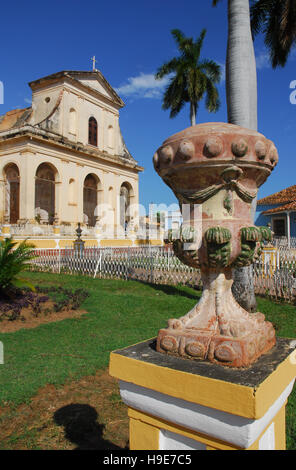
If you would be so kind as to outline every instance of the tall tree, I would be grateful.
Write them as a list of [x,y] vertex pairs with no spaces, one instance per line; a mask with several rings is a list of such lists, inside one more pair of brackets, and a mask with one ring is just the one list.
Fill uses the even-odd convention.
[[[255,130],[257,130],[257,77],[255,56],[250,23],[250,11],[249,0],[228,0],[228,35],[226,61],[226,89],[228,122],[237,125]],[[257,308],[254,286],[253,271],[253,266],[248,267],[236,268],[234,271],[234,281],[232,289],[234,296],[240,305],[250,312],[255,312]],[[254,200],[252,206],[252,211],[253,219],[255,218],[256,200]],[[213,0],[214,7],[221,0]]]
[[270,59],[273,69],[279,66],[284,67],[290,54],[292,47],[296,45],[296,0],[253,0],[251,7],[251,23],[252,31],[254,38],[259,32],[263,32],[265,43],[270,55]]
[[195,125],[197,112],[199,103],[205,95],[206,99],[205,105],[209,112],[215,112],[219,109],[220,103],[218,91],[216,85],[221,80],[221,73],[220,66],[212,60],[204,59],[200,60],[201,51],[206,33],[205,28],[194,42],[193,38],[187,37],[178,29],[173,29],[171,33],[177,44],[180,55],[163,64],[158,70],[155,76],[156,79],[161,79],[165,76],[171,76],[167,87],[164,94],[162,107],[166,110],[170,109],[170,117],[173,118],[179,113],[186,103],[190,103],[190,115],[191,125]]
[[[257,80],[255,56],[250,21],[250,11],[249,0],[228,0],[228,36],[226,62],[226,88],[227,102],[228,122],[252,129],[257,131]],[[213,0],[214,7],[221,0]]]
[[[226,64],[226,86],[228,117],[230,123],[257,130],[257,87],[256,64],[252,37],[262,31],[264,35],[265,42],[270,54],[270,59],[273,67],[284,66],[296,40],[296,0],[251,0],[251,12],[249,0],[228,0],[228,38]],[[236,269],[234,275],[233,293],[238,302],[246,309],[251,312],[256,310],[256,301],[255,297],[252,267]],[[255,215],[256,203],[256,198],[252,207],[253,219]],[[212,0],[214,7],[222,0]]]

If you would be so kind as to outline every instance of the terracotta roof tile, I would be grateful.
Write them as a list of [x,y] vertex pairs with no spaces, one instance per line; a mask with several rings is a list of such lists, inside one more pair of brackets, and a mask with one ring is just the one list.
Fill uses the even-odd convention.
[[[260,199],[257,203],[257,205],[265,205],[280,204],[284,204],[296,202],[296,185],[294,185],[282,190],[267,197]],[[279,209],[278,207],[277,210]]]
[[14,127],[23,121],[30,115],[31,109],[32,108],[26,108],[24,109],[17,109],[9,111],[5,114],[1,116],[0,117],[0,131],[8,130]]
[[263,212],[265,215],[277,213],[281,212],[292,211],[296,211],[296,201],[289,203],[279,207],[273,208]]

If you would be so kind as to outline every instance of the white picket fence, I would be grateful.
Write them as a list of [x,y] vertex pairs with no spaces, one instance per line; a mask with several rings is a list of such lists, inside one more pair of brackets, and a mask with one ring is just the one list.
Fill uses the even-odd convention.
[[96,247],[86,248],[81,252],[77,252],[73,248],[57,249],[35,249],[36,258],[33,261],[33,268],[58,273],[79,273],[89,275],[94,277],[109,278],[136,279],[148,282],[167,283],[194,283],[199,282],[200,276],[199,271],[185,265],[176,257],[171,249],[167,247],[151,246],[119,248],[109,247]]
[[[201,279],[199,270],[184,265],[174,254],[173,250],[168,247],[143,246],[139,247],[114,248],[108,247],[104,248],[100,247],[86,248],[80,252],[76,251],[72,248],[58,249],[41,249],[35,250],[36,257],[33,261],[33,269],[58,273],[77,273],[102,278],[112,278],[131,279],[160,284],[180,284],[193,286],[200,285]],[[276,257],[276,262],[271,263],[267,258],[257,261],[254,265],[254,280],[256,293],[264,295],[268,294],[276,298],[284,298],[291,302],[296,296],[296,255],[283,253]]]
[[282,237],[274,237],[273,241],[273,245],[277,247],[278,248],[288,248],[288,244],[289,246],[289,248],[296,248],[296,237],[290,237],[290,240],[288,240],[288,238],[284,236]]

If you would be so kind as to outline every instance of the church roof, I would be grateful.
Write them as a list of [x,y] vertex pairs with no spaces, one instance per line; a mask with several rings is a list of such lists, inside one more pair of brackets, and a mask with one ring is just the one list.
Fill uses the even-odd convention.
[[94,91],[95,89],[80,82],[79,79],[96,78],[103,83],[119,106],[122,107],[124,106],[124,102],[122,100],[100,71],[96,69],[95,71],[82,71],[66,70],[55,73],[38,79],[33,81],[29,82],[29,85],[32,89],[39,85],[41,85],[48,81],[54,80],[58,80],[62,78],[67,78],[71,80],[75,80],[77,82],[82,86],[88,89]]
[[29,108],[11,110],[6,113],[5,114],[0,116],[0,132],[3,131],[11,129],[15,127],[18,127],[25,124],[25,123],[30,116],[32,109],[31,107],[27,107]]

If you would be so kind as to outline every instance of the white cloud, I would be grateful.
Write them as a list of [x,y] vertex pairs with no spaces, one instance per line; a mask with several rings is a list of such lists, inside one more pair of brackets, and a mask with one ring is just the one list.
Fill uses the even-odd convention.
[[150,74],[140,73],[140,75],[133,77],[128,78],[126,83],[122,85],[115,89],[118,94],[128,97],[139,98],[145,98],[156,99],[161,98],[165,87],[169,84],[170,75],[162,79],[158,80],[155,79],[154,74]]
[[218,62],[216,63],[220,66],[221,76],[220,85],[224,83],[226,78],[226,67],[225,63]]
[[264,51],[259,53],[256,56],[256,64],[257,70],[263,70],[261,69],[271,68],[269,53]]
[[32,99],[30,98],[26,98],[25,96],[24,100],[27,104],[31,105],[32,103]]
[[[147,74],[141,73],[137,76],[129,77],[125,83],[115,89],[118,94],[126,97],[137,98],[141,98],[158,99],[162,97],[165,87],[167,86],[172,75],[169,75],[160,80],[156,80],[153,73]],[[271,68],[269,54],[265,49],[260,51],[256,52],[256,64],[257,70],[261,70]],[[217,62],[221,68],[221,79],[220,84],[224,85],[226,74],[226,68],[225,63]],[[295,61],[296,57],[296,48],[293,48],[291,52],[290,59]]]

